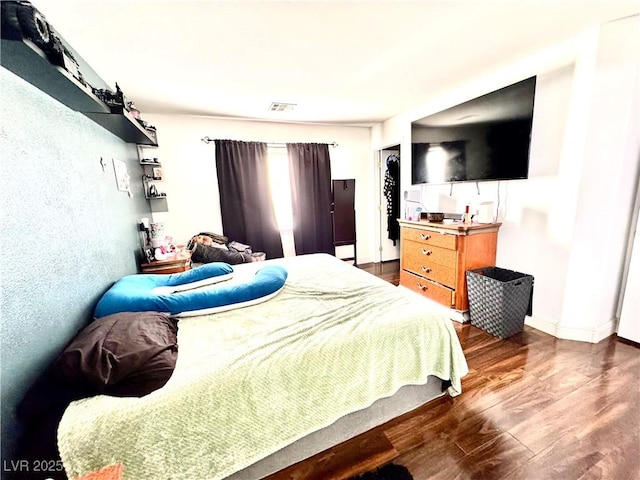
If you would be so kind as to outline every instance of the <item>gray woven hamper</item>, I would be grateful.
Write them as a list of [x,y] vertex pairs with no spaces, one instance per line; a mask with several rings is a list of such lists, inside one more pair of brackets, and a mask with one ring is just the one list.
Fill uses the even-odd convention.
[[465,272],[466,274],[470,320],[471,324],[499,338],[506,338],[522,331],[524,326],[525,315],[531,315],[532,298],[534,278],[530,275],[497,267],[486,267]]

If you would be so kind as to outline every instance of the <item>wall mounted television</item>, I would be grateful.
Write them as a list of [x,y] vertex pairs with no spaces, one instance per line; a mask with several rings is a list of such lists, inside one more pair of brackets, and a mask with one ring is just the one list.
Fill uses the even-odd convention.
[[528,178],[530,144],[536,81],[535,76],[516,83],[434,114],[412,123],[412,184],[440,184],[458,182],[522,179]]

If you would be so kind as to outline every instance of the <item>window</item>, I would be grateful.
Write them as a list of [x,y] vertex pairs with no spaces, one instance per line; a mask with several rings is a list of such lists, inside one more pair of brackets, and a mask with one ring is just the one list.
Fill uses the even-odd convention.
[[295,256],[295,250],[293,234],[293,217],[290,182],[288,154],[286,148],[275,146],[268,146],[268,157],[269,179],[272,201],[274,207],[276,218],[280,232],[285,257]]

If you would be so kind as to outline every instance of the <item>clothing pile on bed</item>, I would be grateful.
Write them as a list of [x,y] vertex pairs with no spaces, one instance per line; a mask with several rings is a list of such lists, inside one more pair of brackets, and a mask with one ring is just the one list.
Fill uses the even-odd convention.
[[253,252],[251,246],[235,241],[230,241],[228,237],[210,232],[201,232],[191,238],[186,247],[192,252],[191,259],[194,264],[201,264],[215,262],[224,262],[232,265],[243,263],[248,263],[254,261],[259,255]]

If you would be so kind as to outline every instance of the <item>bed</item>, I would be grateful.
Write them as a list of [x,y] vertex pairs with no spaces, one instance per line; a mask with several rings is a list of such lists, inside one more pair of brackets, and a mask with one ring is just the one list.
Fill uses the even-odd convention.
[[282,291],[264,303],[225,312],[181,318],[178,323],[179,352],[174,372],[164,387],[140,398],[122,398],[100,395],[72,402],[64,413],[58,429],[58,446],[68,477],[75,478],[110,465],[122,464],[125,478],[138,479],[151,478],[233,480],[261,478],[441,395],[445,387],[450,395],[461,394],[461,379],[467,372],[467,365],[451,321],[411,293],[323,253],[236,265],[233,281],[242,282],[266,264],[279,264],[286,268],[289,275]]

